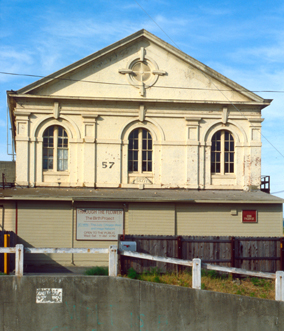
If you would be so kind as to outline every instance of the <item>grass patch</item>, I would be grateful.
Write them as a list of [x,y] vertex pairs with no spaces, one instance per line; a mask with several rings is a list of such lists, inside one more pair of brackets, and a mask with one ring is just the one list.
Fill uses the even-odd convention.
[[[212,270],[202,270],[202,280],[201,289],[219,292],[252,297],[266,299],[275,300],[275,281],[270,279],[250,278],[245,278],[234,280],[232,275],[222,274]],[[143,281],[147,281],[172,285],[187,287],[192,288],[192,277],[191,272],[183,272],[178,274],[174,273],[169,273],[163,274],[157,269],[151,269],[150,271],[139,274],[132,268],[128,270],[127,277],[134,279],[138,279]]]
[[98,267],[95,267],[88,269],[84,272],[86,276],[87,275],[100,275],[107,276],[108,274],[108,267],[102,267],[96,266]]

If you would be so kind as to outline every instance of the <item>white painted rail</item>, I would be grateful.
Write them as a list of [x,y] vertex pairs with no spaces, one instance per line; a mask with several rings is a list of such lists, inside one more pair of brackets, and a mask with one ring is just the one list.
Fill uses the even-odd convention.
[[165,257],[153,256],[148,254],[136,252],[128,251],[121,251],[120,249],[119,253],[120,255],[138,258],[155,261],[160,262],[176,264],[176,265],[191,266],[193,265],[193,262],[188,260],[184,260],[173,258]]
[[67,254],[69,253],[74,254],[78,253],[82,254],[89,254],[100,253],[109,254],[109,276],[117,276],[117,246],[113,245],[108,248],[31,248],[25,247],[21,244],[17,244],[16,247],[2,248],[0,246],[0,253],[16,253],[15,260],[15,276],[23,276],[24,257],[24,253],[33,254],[48,254],[63,253]]
[[192,266],[192,288],[201,289],[201,268],[209,270],[214,270],[222,272],[237,274],[253,277],[265,278],[272,279],[276,279],[275,286],[275,300],[284,301],[284,271],[278,271],[276,273],[257,272],[245,270],[246,269],[236,268],[224,267],[217,265],[208,264],[202,263],[201,259],[193,259],[192,261],[188,260],[184,260],[173,258],[154,256],[148,254],[136,252],[118,250],[120,255],[160,262],[169,263],[186,266]]
[[45,254],[62,253],[91,253],[89,254],[96,253],[109,253],[109,248],[25,248],[25,253],[39,254],[41,253]]

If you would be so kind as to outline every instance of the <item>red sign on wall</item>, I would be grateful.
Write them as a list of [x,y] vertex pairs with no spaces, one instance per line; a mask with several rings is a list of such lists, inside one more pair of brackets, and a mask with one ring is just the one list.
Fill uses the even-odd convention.
[[256,223],[257,221],[257,211],[255,210],[243,210],[242,213],[242,222],[245,223]]

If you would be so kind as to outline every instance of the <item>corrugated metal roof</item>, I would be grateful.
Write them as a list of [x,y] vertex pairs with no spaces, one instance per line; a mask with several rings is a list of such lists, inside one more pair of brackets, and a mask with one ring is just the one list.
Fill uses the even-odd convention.
[[0,189],[0,200],[46,200],[69,201],[98,201],[105,202],[109,201],[130,202],[176,202],[199,203],[265,203],[269,204],[274,203],[283,203],[284,199],[279,198],[269,194],[259,191],[248,192],[233,190],[197,190],[175,189],[147,189],[143,190],[135,189],[121,189],[117,188],[111,189],[72,188],[25,188],[15,187],[17,188]]

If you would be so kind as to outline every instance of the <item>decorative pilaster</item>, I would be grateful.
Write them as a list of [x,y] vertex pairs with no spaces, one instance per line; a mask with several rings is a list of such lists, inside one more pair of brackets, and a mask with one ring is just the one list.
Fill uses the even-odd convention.
[[186,186],[192,188],[198,188],[199,182],[199,144],[200,146],[199,137],[200,124],[201,118],[194,118],[185,117],[186,125]]

